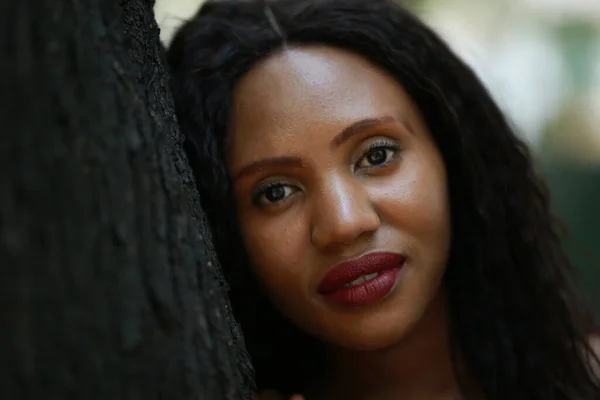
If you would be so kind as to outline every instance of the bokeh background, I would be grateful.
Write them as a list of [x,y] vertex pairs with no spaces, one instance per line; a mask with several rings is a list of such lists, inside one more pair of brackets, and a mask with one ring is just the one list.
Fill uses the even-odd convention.
[[[565,245],[573,261],[581,272],[584,285],[596,307],[600,312],[600,0],[405,0],[400,1],[427,21],[477,73],[534,151],[540,170],[550,187],[555,212],[568,228]],[[155,12],[161,31],[161,39],[167,45],[178,26],[196,12],[203,0],[156,0]]]

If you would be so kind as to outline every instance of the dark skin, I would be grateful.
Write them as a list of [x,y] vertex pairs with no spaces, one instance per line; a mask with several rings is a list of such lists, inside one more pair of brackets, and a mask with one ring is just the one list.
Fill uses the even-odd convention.
[[[241,230],[254,272],[279,311],[300,328],[327,343],[328,359],[327,374],[304,395],[308,399],[461,399],[450,361],[447,314],[442,282],[450,245],[450,222],[446,172],[442,158],[417,108],[400,84],[385,72],[358,55],[330,47],[304,47],[285,50],[271,56],[252,69],[238,84],[234,98],[235,112],[229,135],[227,167],[233,179]],[[397,284],[389,295],[375,304],[357,309],[344,309],[326,302],[316,289],[323,276],[337,263],[373,251],[389,251],[403,254],[408,259]],[[263,393],[257,399],[271,399],[274,393]]]

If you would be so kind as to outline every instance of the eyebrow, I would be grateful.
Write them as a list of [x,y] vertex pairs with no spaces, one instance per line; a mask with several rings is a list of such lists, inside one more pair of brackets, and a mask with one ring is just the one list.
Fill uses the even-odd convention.
[[[383,116],[383,117],[363,119],[354,123],[342,130],[339,134],[334,137],[330,143],[330,147],[337,148],[352,137],[358,134],[381,124],[399,123],[398,118],[391,116]],[[237,180],[245,176],[251,175],[266,168],[273,167],[300,168],[304,165],[299,157],[277,157],[260,160],[247,165],[240,169],[236,174],[233,180]],[[403,123],[401,125],[407,127]]]
[[341,146],[345,142],[355,135],[381,124],[397,123],[398,119],[392,116],[382,116],[384,117],[372,118],[364,119],[356,122],[345,128],[342,132],[335,136],[330,145],[334,148]]
[[270,158],[257,161],[245,166],[238,171],[233,180],[237,180],[244,176],[250,175],[263,169],[271,167],[277,167],[298,168],[302,167],[302,163],[299,157],[278,157],[274,158]]

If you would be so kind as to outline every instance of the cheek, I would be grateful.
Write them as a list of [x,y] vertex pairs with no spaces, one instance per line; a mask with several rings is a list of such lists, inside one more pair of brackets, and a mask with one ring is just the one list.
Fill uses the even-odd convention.
[[[304,229],[301,219],[284,218],[270,216],[263,218],[248,218],[241,225],[242,236],[252,268],[261,283],[269,293],[271,297],[281,297],[299,290],[306,280],[301,265],[301,257],[308,249],[303,233]],[[239,220],[244,221],[243,214]]]
[[379,190],[377,194],[377,203],[383,218],[393,227],[406,234],[412,246],[427,249],[431,256],[437,255],[437,258],[445,258],[448,251],[450,236],[450,214],[445,171],[441,162],[438,158],[425,162],[408,164],[400,179],[394,178]]

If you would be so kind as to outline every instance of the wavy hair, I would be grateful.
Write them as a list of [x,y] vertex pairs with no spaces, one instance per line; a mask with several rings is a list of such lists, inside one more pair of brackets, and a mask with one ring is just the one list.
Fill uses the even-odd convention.
[[[236,222],[231,185],[225,165],[228,124],[232,117],[232,95],[238,80],[260,61],[285,47],[318,44],[341,48],[357,53],[394,76],[417,104],[442,155],[447,171],[452,222],[452,246],[445,276],[451,324],[450,333],[455,366],[458,358],[467,366],[469,376],[490,400],[523,399],[599,399],[600,388],[590,366],[593,353],[588,340],[592,329],[586,304],[574,289],[572,267],[560,244],[559,232],[550,211],[548,191],[534,171],[530,153],[472,70],[462,62],[436,34],[409,12],[390,0],[283,0],[266,2],[250,1],[209,1],[177,33],[168,52],[176,111],[213,235],[214,243],[230,288],[230,300],[253,360],[258,387],[271,387],[286,393],[301,391],[311,377],[320,371],[322,351],[319,342],[293,327],[274,311],[250,271]],[[464,379],[455,367],[458,382]]]

